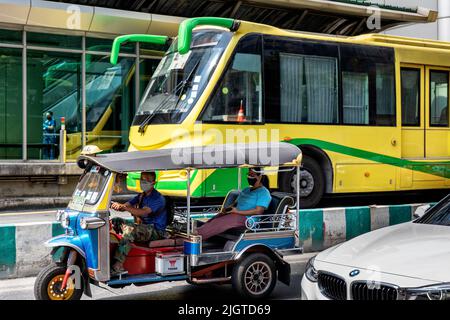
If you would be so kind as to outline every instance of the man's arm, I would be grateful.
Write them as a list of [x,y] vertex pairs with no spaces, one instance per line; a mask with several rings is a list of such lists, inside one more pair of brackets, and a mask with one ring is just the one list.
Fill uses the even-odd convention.
[[237,210],[234,206],[230,213],[244,216],[261,215],[265,212],[264,211],[266,208],[259,206],[258,205],[255,209],[245,210]]
[[[141,209],[133,207],[134,206],[128,205],[130,206],[125,206],[125,208],[124,210],[129,212],[134,216],[140,217],[148,215],[152,213],[152,212],[151,208],[145,207]],[[127,203],[124,205],[128,204],[130,203]]]

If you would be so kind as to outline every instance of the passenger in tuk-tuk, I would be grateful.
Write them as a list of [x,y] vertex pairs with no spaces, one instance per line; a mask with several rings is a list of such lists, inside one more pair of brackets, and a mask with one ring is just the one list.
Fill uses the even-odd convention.
[[234,228],[245,227],[247,218],[256,215],[262,215],[269,206],[271,201],[271,195],[269,190],[262,183],[263,176],[260,168],[250,169],[247,179],[250,186],[242,190],[236,201],[236,205],[228,208],[224,208],[223,211],[211,219],[203,225],[197,228],[197,233],[202,236],[202,240],[206,240],[213,236]]
[[140,179],[140,183],[143,193],[136,196],[124,204],[113,202],[111,208],[118,211],[128,211],[136,219],[133,223],[119,217],[112,218],[112,223],[115,230],[123,235],[115,252],[114,257],[115,262],[112,267],[112,275],[124,273],[123,264],[131,248],[131,242],[147,242],[165,238],[167,221],[167,216],[165,199],[154,187],[156,180],[156,176],[154,172],[143,172]]

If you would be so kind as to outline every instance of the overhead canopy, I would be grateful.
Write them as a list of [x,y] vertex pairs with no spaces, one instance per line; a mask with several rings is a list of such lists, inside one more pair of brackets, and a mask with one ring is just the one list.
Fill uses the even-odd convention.
[[[337,0],[333,1],[321,0],[238,0],[234,1],[226,0],[192,0],[188,1],[172,0],[144,0],[140,1],[118,0],[111,1],[97,0],[58,0],[61,2],[149,13],[163,15],[189,18],[206,16],[223,17],[272,25],[281,28],[295,30],[349,36],[377,32],[396,25],[410,23],[422,23],[436,21],[438,12],[418,7],[404,7],[388,5],[384,5],[369,1],[355,0]],[[373,8],[368,8],[375,5],[379,8],[380,29],[374,29],[366,22],[374,13]],[[163,25],[158,34],[165,34]]]
[[200,147],[191,147],[168,149],[100,154],[96,156],[89,156],[83,155],[78,158],[78,165],[82,168],[86,166],[88,161],[106,168],[111,171],[120,173],[162,170],[201,169],[229,168],[250,166],[251,167],[259,166],[263,167],[270,166],[299,166],[301,159],[301,151],[297,146],[287,143],[279,142],[281,143],[263,144],[244,144],[212,145]]

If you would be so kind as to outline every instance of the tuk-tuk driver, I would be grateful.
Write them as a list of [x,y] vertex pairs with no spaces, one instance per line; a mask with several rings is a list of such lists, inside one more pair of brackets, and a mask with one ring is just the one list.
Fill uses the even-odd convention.
[[136,196],[124,204],[113,202],[110,208],[120,211],[127,211],[135,217],[135,222],[129,222],[119,217],[112,218],[112,223],[115,230],[120,232],[123,236],[119,243],[114,256],[115,261],[112,267],[112,275],[120,274],[125,272],[123,265],[127,255],[130,251],[132,242],[147,242],[164,238],[167,221],[167,215],[165,201],[164,197],[154,188],[156,181],[156,176],[154,172],[141,172],[140,184],[143,191],[144,192]]
[[230,208],[224,208],[225,210],[221,212],[203,225],[197,228],[197,234],[202,236],[202,240],[206,240],[211,237],[231,229],[245,226],[247,218],[254,215],[262,215],[269,206],[271,201],[270,191],[262,184],[262,180],[263,176],[260,168],[249,169],[249,173],[247,178],[249,186],[242,190],[236,201],[236,205]]

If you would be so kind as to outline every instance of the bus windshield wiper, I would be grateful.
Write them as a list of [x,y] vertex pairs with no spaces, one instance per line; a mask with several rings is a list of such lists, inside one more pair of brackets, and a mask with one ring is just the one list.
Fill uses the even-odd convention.
[[[165,108],[167,104],[171,97],[171,94],[175,94],[177,96],[177,100],[174,107],[176,107],[181,99],[183,93],[187,87],[191,85],[191,81],[192,77],[195,73],[200,63],[200,58],[194,66],[188,76],[185,80],[180,82],[174,89],[165,99],[161,101],[159,105],[154,109],[153,113],[149,114],[144,120],[139,127],[138,132],[144,134],[147,126],[157,113],[158,113]],[[180,89],[180,93],[178,95],[177,93]]]

